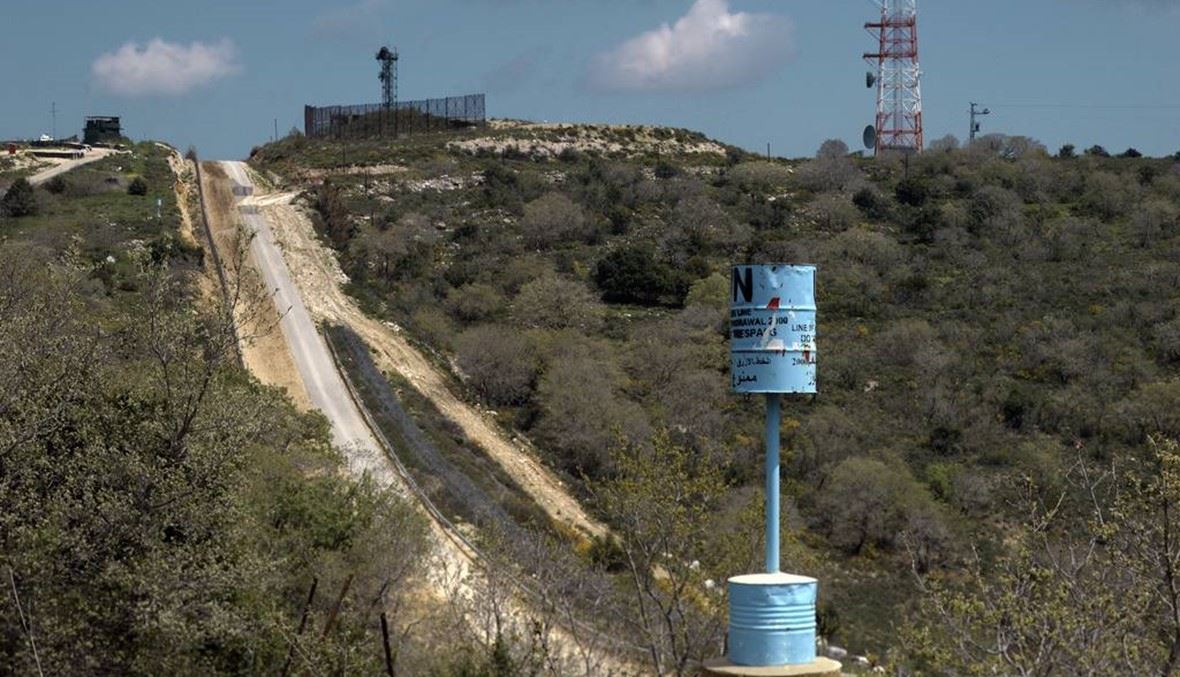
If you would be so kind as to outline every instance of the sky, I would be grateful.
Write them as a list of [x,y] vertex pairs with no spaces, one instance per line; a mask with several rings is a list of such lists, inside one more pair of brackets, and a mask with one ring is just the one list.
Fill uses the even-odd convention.
[[[863,53],[876,47],[862,25],[878,13],[870,0],[191,0],[58,0],[2,0],[0,33],[0,138],[32,138],[52,131],[51,105],[57,108],[57,135],[79,133],[85,115],[120,115],[131,138],[165,140],[185,150],[191,143],[207,159],[244,158],[253,146],[302,124],[302,106],[377,102],[381,97],[374,54],[383,43],[398,47],[400,100],[485,92],[488,116],[543,121],[652,124],[691,128],[750,150],[792,157],[812,155],[824,139],[838,137],[857,149],[863,127],[873,120],[874,93],[865,88]],[[1180,30],[1180,0],[932,0],[918,2],[925,137],[967,136],[969,101],[990,107],[982,131],[1032,136],[1055,151],[1061,144],[1102,145],[1115,153],[1131,147],[1155,156],[1180,152],[1180,80],[1175,47]]]

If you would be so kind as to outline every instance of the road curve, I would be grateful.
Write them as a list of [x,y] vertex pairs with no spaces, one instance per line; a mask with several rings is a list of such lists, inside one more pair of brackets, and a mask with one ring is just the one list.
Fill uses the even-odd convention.
[[255,207],[239,204],[243,198],[253,193],[254,186],[242,162],[222,162],[223,167],[234,185],[234,192],[246,230],[252,236],[249,249],[254,262],[281,315],[280,327],[297,369],[306,387],[311,403],[325,415],[330,423],[334,443],[344,449],[351,468],[355,472],[367,472],[386,485],[397,481],[384,458],[379,445],[355,405],[316,326],[312,320],[294,283],[268,223]]

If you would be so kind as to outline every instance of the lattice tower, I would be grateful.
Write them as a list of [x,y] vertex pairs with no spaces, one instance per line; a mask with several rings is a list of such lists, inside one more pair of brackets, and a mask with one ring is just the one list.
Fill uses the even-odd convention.
[[865,29],[879,42],[876,53],[865,53],[864,58],[877,70],[876,135],[875,154],[880,155],[885,151],[920,152],[923,147],[922,104],[921,99],[916,0],[879,0],[881,15],[878,21],[865,23]]

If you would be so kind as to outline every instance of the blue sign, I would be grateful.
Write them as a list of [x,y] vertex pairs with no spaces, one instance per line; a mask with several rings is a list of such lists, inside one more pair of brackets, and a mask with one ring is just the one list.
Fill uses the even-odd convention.
[[740,393],[816,393],[816,309],[814,287],[815,265],[739,265],[733,268],[730,320],[731,374],[733,390]]

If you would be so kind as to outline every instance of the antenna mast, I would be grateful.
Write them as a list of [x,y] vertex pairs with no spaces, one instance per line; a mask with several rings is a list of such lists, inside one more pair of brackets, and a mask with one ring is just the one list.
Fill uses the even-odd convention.
[[877,68],[876,136],[875,154],[879,156],[884,151],[920,152],[923,147],[922,111],[918,49],[916,0],[876,0],[881,12],[879,21],[865,23],[865,28],[878,42],[878,52],[864,54],[864,59]]
[[382,84],[382,102],[385,108],[395,108],[397,100],[397,68],[398,54],[396,48],[392,50],[384,46],[376,53],[376,60],[381,63],[381,71],[378,77]]

